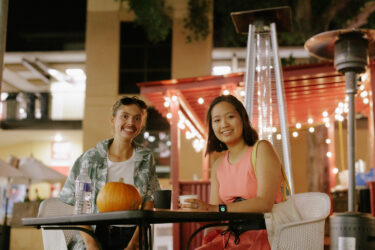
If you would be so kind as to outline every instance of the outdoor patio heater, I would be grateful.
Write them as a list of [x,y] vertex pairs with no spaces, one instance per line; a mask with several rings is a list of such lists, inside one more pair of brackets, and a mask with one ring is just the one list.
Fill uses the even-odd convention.
[[309,39],[305,44],[305,48],[312,55],[319,58],[329,60],[333,60],[336,70],[345,75],[346,83],[346,93],[348,97],[349,108],[347,121],[348,127],[348,168],[349,172],[348,189],[348,212],[344,213],[336,213],[330,217],[330,225],[331,249],[375,249],[375,219],[370,214],[355,212],[355,147],[355,96],[357,92],[357,74],[364,72],[368,62],[368,57],[375,57],[375,30],[363,29],[352,30],[346,29],[321,33]]
[[[272,97],[274,93],[277,97],[282,143],[282,153],[286,174],[288,178],[292,195],[294,192],[294,187],[292,173],[287,113],[281,63],[279,55],[276,31],[276,26],[281,31],[290,31],[291,27],[291,12],[289,7],[279,7],[275,8],[236,12],[230,13],[237,32],[241,34],[248,34],[246,60],[245,91],[245,107],[249,115],[250,121],[253,121],[253,116],[257,115],[257,126],[260,139],[264,139],[273,143],[273,128],[276,124],[273,120],[273,110]],[[254,101],[256,101],[258,109],[254,111]],[[256,89],[256,95],[253,94]]]

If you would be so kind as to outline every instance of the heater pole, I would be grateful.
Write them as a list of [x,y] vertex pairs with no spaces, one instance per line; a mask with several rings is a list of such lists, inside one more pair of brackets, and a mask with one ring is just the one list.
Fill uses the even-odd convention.
[[348,126],[348,168],[349,172],[348,191],[348,212],[355,212],[355,203],[356,205],[355,196],[355,185],[356,187],[355,180],[355,128],[356,130],[355,121],[355,95],[357,91],[356,84],[356,73],[352,71],[345,72],[346,84],[346,91],[348,98],[349,109],[347,122]]

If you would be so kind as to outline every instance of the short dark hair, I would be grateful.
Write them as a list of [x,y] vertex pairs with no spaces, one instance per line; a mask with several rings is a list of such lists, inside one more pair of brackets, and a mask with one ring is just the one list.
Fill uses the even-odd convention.
[[243,131],[242,135],[245,142],[248,146],[253,146],[258,139],[258,135],[256,131],[251,127],[248,115],[245,108],[241,102],[237,98],[232,95],[222,95],[215,98],[211,103],[207,113],[206,120],[209,128],[207,141],[206,154],[208,154],[215,151],[220,152],[227,150],[226,144],[220,141],[215,135],[212,126],[212,110],[214,106],[221,102],[226,102],[232,104],[241,117],[243,126]]
[[115,117],[117,112],[121,105],[131,105],[133,104],[138,106],[142,111],[146,111],[147,110],[147,106],[145,102],[137,97],[135,96],[130,97],[126,96],[125,96],[115,102],[112,107],[112,116]]

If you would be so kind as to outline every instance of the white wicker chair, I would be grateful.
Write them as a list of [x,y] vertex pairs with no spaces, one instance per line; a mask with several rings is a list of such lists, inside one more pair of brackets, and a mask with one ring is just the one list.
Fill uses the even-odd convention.
[[[70,230],[46,230],[42,229],[42,236],[43,240],[44,250],[67,250],[67,245],[70,241],[73,235],[74,231]],[[56,198],[50,198],[45,200],[41,203],[39,208],[38,217],[43,217],[63,215],[69,215],[73,214],[73,206],[68,205],[62,202]]]
[[296,206],[302,218],[301,221],[280,225],[275,228],[275,233],[272,242],[271,250],[320,250],[324,249],[324,236],[325,220],[330,213],[331,201],[326,193],[311,192],[309,193],[294,194]]

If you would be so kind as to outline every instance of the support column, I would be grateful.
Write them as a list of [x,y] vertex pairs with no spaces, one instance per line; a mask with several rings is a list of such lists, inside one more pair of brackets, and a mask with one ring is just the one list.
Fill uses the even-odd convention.
[[3,61],[5,51],[6,41],[7,26],[8,8],[8,0],[1,0],[0,3],[0,22],[1,20],[0,27],[0,94],[1,92],[2,75],[3,69]]
[[370,108],[368,120],[369,138],[369,147],[370,161],[371,166],[375,166],[375,110],[374,105],[375,101],[375,97],[374,93],[375,89],[375,62],[371,59],[370,65],[369,76],[368,76],[370,83],[370,89],[369,102],[370,100],[369,106]]
[[[180,165],[179,167],[180,151],[180,144],[178,123],[179,119],[178,113],[179,109],[179,104],[178,100],[173,100],[175,99],[171,97],[176,94],[172,91],[167,95],[171,98],[170,109],[171,114],[172,114],[170,131],[171,135],[171,173],[172,191],[173,189],[172,196],[172,208],[177,209],[178,202],[178,197],[180,194],[179,173]],[[173,226],[173,249],[180,249],[180,224],[174,223]]]

